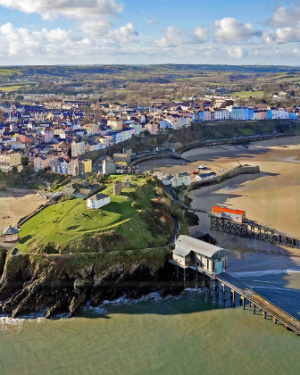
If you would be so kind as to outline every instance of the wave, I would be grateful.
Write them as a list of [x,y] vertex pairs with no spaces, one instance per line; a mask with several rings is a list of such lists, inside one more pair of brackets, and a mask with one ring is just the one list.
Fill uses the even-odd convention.
[[296,269],[281,269],[261,270],[252,271],[238,272],[230,272],[231,275],[235,277],[241,277],[239,278],[248,277],[252,277],[256,276],[256,277],[272,275],[289,274],[295,274],[299,273],[300,275],[300,269],[298,268]]
[[11,334],[15,335],[19,334],[22,330],[22,326],[25,319],[21,318],[16,318],[16,319],[8,317],[3,316],[1,317],[0,318],[0,333],[5,334]]
[[105,300],[101,305],[97,307],[92,307],[88,302],[84,308],[83,306],[83,311],[93,311],[102,314],[107,314],[108,312],[105,308],[105,306],[112,305],[133,305],[142,302],[150,301],[153,302],[158,302],[171,300],[175,300],[179,297],[171,296],[173,295],[168,295],[165,297],[161,297],[159,293],[158,292],[154,292],[137,299],[130,299],[126,297],[126,295],[115,300],[111,301]]

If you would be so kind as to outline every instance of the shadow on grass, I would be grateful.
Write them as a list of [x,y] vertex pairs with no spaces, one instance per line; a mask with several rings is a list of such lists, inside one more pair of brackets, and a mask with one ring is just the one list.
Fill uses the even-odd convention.
[[32,236],[30,235],[28,235],[22,238],[21,239],[19,242],[20,244],[24,244],[32,238]]

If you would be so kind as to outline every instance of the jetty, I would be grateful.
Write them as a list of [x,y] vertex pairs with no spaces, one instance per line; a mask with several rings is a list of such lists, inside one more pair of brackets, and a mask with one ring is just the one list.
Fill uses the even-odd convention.
[[[263,241],[294,248],[295,247],[300,248],[300,238],[296,236],[288,234],[266,226],[261,225],[244,217],[242,218],[238,212],[244,212],[220,207],[222,209],[220,213],[214,212],[216,207],[215,206],[212,213],[209,214],[211,225],[211,230],[213,230],[242,237]],[[229,214],[231,210],[232,214]]]
[[243,304],[243,309],[245,309],[246,301],[248,300],[250,308],[253,308],[253,313],[255,314],[260,311],[265,320],[269,316],[272,318],[275,324],[279,323],[283,324],[286,328],[291,330],[295,332],[300,336],[300,321],[295,318],[268,300],[252,290],[236,279],[231,276],[227,273],[224,272],[216,276],[221,284],[223,292],[223,299],[226,300],[226,286],[230,289],[231,297],[233,305],[237,304],[236,303],[236,295],[239,295],[240,304]]
[[176,266],[177,278],[181,273],[183,277],[185,288],[192,278],[197,288],[199,285],[203,288],[207,287],[211,296],[214,288],[218,294],[221,285],[223,293],[223,300],[226,301],[226,287],[229,288],[233,306],[236,306],[237,295],[245,310],[247,300],[254,314],[262,313],[263,318],[271,317],[275,324],[280,323],[300,336],[300,321],[280,308],[233,277],[226,272],[228,265],[228,250],[185,235],[180,235],[175,243],[175,248],[172,253],[172,257],[170,263]]

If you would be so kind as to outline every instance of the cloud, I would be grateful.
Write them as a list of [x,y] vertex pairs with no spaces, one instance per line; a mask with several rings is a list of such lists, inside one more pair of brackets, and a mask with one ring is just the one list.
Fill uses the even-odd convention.
[[165,35],[160,39],[155,41],[155,44],[160,47],[173,47],[184,44],[185,33],[183,30],[179,29],[174,26],[168,26],[166,30]]
[[147,19],[147,24],[151,24],[149,25],[154,24],[158,23],[157,22],[156,20],[152,19],[148,20]]
[[74,37],[72,31],[66,31],[59,28],[51,30],[50,31],[44,28],[40,31],[33,31],[23,28],[16,28],[10,23],[0,26],[0,48],[3,54],[7,53],[10,56],[23,55],[21,54],[32,56],[40,51],[44,50],[45,46],[56,43],[57,44],[73,43],[81,40]]
[[111,30],[101,39],[93,39],[76,37],[72,31],[68,31],[58,28],[50,30],[44,28],[39,31],[32,31],[25,28],[18,28],[10,23],[0,26],[0,49],[2,53],[0,57],[2,63],[11,64],[21,63],[32,63],[33,59],[35,63],[49,63],[82,62],[86,61],[90,62],[91,57],[95,61],[102,62],[118,54],[126,56],[132,49],[128,46],[122,50],[122,46],[128,43],[135,42],[138,34],[133,25],[129,23],[115,30]]
[[195,27],[192,33],[192,35],[191,40],[195,43],[204,43],[208,41],[209,40],[208,31],[207,29],[203,29],[199,27]]
[[289,9],[288,10],[284,7],[282,6],[278,6],[280,7],[277,7],[273,14],[271,18],[269,19],[268,24],[274,27],[287,27],[296,26],[296,25],[300,26],[300,7],[297,7],[293,6]]
[[15,9],[24,13],[29,14],[38,13],[45,20],[52,20],[59,16],[64,16],[77,21],[79,27],[84,33],[92,35],[100,35],[106,32],[111,25],[110,16],[117,16],[122,11],[123,7],[114,0],[34,0],[0,0],[0,5],[10,9]]
[[245,55],[243,48],[238,46],[233,47],[228,49],[227,50],[229,57],[237,59],[240,59],[244,57]]
[[265,32],[263,35],[264,39],[266,43],[273,43],[278,44],[282,43],[295,42],[299,42],[300,40],[300,26],[296,26],[298,27],[283,27],[279,28],[275,31]]
[[123,43],[128,43],[139,42],[136,38],[137,35],[138,37],[138,33],[135,29],[132,23],[127,23],[126,25],[119,28],[118,29],[109,31],[106,36],[107,38],[111,39],[116,42]]
[[122,6],[116,3],[115,0],[84,0],[86,1],[78,0],[0,0],[0,5],[6,8],[15,9],[28,14],[33,13],[38,13],[45,19],[53,19],[60,15],[68,16],[68,17],[76,19],[81,19],[88,16],[95,17],[97,13],[102,16],[109,15],[115,15],[122,11]]
[[274,43],[276,44],[294,42],[300,42],[300,7],[293,6],[288,9],[282,6],[277,7],[272,16],[267,23],[273,27],[277,27],[277,29],[273,31],[267,31],[263,33],[263,37],[266,43]]
[[66,45],[71,45],[81,41],[81,39],[74,37],[72,31],[66,31],[59,28],[51,30],[48,30],[44,28],[40,31],[33,31],[23,28],[16,28],[10,23],[0,26],[0,48],[3,54],[9,57],[16,56],[34,56],[38,54],[44,54],[48,52],[50,47],[56,46],[60,48]]
[[228,17],[229,18],[224,18],[220,20],[215,21],[216,29],[214,33],[214,40],[217,42],[226,42],[239,41],[243,42],[247,41],[253,37],[261,35],[261,32],[254,29],[253,25],[249,23],[245,24],[237,21],[236,19]]
[[179,46],[185,44],[198,44],[207,42],[209,40],[208,31],[207,29],[203,29],[199,27],[195,27],[192,32],[187,33],[184,31],[173,26],[169,26],[166,30],[165,35],[160,39],[155,41],[155,44],[160,47],[174,47]]

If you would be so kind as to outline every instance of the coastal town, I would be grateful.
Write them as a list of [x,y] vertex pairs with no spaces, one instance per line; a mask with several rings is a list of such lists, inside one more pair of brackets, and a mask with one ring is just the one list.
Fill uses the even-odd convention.
[[[22,160],[32,164],[35,173],[46,168],[57,174],[74,176],[85,175],[93,170],[92,160],[87,156],[93,153],[100,156],[108,154],[110,148],[135,137],[144,138],[148,135],[160,135],[190,127],[192,124],[205,125],[225,124],[229,121],[244,122],[272,120],[293,121],[297,120],[300,115],[300,107],[278,108],[261,105],[255,108],[227,105],[225,100],[197,101],[170,103],[152,103],[150,107],[119,105],[103,103],[98,99],[93,102],[54,100],[32,105],[23,105],[17,102],[7,106],[0,105],[3,120],[0,124],[0,171],[7,172],[16,167],[20,172],[22,168]],[[132,153],[115,153],[113,159],[120,172],[130,162]],[[176,144],[162,144],[160,147],[149,147],[148,151],[161,151],[172,148],[175,152]],[[103,173],[107,173],[104,166]]]

